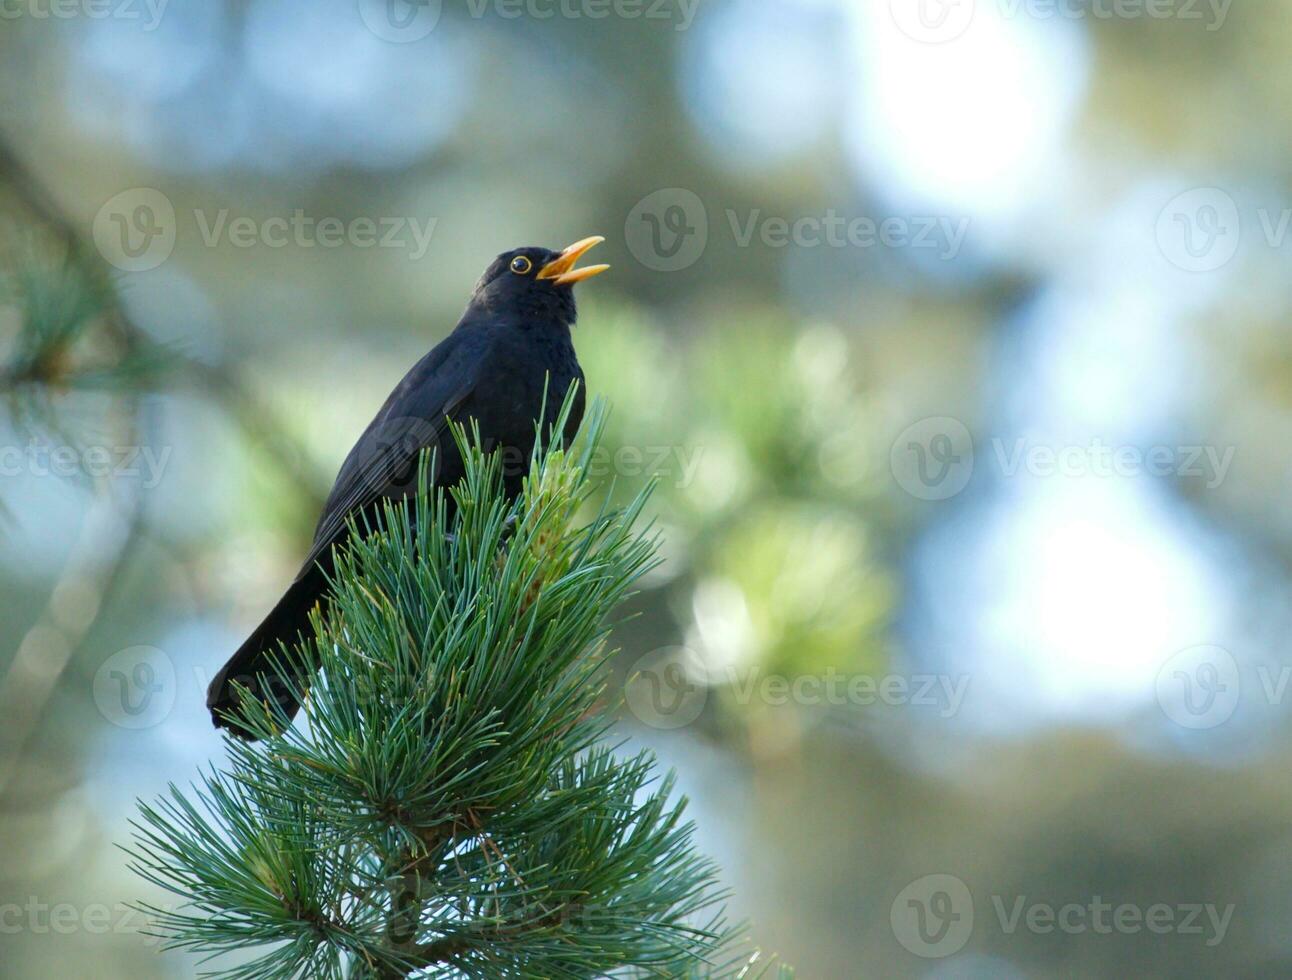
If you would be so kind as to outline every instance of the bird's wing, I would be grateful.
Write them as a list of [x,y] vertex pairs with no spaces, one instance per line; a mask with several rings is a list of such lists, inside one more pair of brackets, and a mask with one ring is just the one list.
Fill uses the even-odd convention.
[[452,356],[453,352],[436,349],[407,375],[360,438],[343,463],[316,528],[313,544],[299,575],[306,575],[344,531],[347,518],[385,496],[401,496],[417,478],[416,465],[421,450],[439,445],[451,421],[456,421],[474,391],[479,373],[479,359]]

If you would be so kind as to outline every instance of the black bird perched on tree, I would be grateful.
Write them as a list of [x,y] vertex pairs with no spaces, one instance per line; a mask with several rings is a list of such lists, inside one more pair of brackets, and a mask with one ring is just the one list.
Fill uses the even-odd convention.
[[[436,486],[452,486],[463,476],[463,464],[448,422],[477,423],[484,448],[503,451],[505,490],[513,499],[519,492],[545,405],[552,416],[572,383],[580,385],[564,436],[568,442],[580,424],[584,408],[583,378],[570,335],[577,314],[572,286],[609,269],[605,264],[576,268],[579,258],[604,239],[592,236],[557,252],[533,246],[500,254],[476,285],[466,310],[454,331],[417,363],[399,383],[342,464],[319,521],[312,547],[297,577],[274,608],[213,679],[206,700],[216,727],[226,727],[242,737],[255,737],[229,716],[240,700],[234,681],[246,686],[256,699],[278,704],[290,719],[300,706],[296,696],[277,681],[273,668],[281,643],[290,645],[309,628],[309,613],[325,595],[335,547],[345,542],[347,517],[374,514],[385,500],[402,499],[416,492],[418,459],[423,449],[437,450]],[[310,678],[298,678],[303,689]]]

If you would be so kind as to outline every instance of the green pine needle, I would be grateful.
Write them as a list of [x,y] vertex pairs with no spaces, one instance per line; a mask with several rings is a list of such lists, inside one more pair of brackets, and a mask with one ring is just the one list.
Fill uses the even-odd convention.
[[[279,681],[290,685],[295,661],[321,669],[295,728],[266,705],[243,700],[239,721],[267,737],[255,745],[228,738],[229,765],[150,805],[142,803],[130,854],[135,871],[180,898],[175,909],[150,909],[166,945],[208,954],[253,951],[254,959],[215,970],[218,977],[759,977],[789,974],[730,949],[736,933],[723,917],[715,867],[695,853],[683,801],[672,801],[672,775],[658,779],[649,753],[620,759],[602,744],[606,619],[656,558],[651,530],[639,528],[645,493],[625,508],[581,520],[593,491],[586,475],[606,417],[598,402],[572,447],[539,445],[519,499],[505,500],[500,459],[479,451],[479,433],[455,432],[467,465],[462,484],[447,492],[429,489],[425,459],[418,493],[408,505],[388,505],[371,527],[353,528],[350,543],[336,554],[332,601],[303,646],[280,649]],[[568,398],[552,431],[560,433],[573,401]]]

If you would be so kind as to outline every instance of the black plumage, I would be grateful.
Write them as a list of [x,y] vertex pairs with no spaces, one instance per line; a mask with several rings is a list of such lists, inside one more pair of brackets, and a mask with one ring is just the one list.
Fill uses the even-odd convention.
[[517,249],[498,256],[476,286],[463,316],[451,334],[420,360],[396,387],[343,462],[320,518],[311,549],[296,579],[268,615],[213,679],[206,700],[216,726],[250,737],[228,714],[238,703],[234,680],[246,686],[257,699],[278,703],[289,718],[300,708],[295,695],[278,683],[270,664],[281,642],[290,645],[310,629],[308,617],[315,604],[326,599],[327,575],[332,571],[333,547],[344,545],[349,515],[372,517],[385,500],[402,499],[416,492],[418,459],[423,449],[437,448],[436,486],[452,486],[463,477],[463,463],[449,428],[449,421],[478,425],[485,448],[503,451],[505,489],[512,498],[519,492],[545,402],[548,419],[554,416],[571,385],[578,382],[578,393],[563,437],[571,439],[582,418],[584,406],[583,376],[570,335],[577,316],[573,286],[605,270],[607,266],[574,267],[580,257],[602,239],[590,237],[560,252],[534,247]]

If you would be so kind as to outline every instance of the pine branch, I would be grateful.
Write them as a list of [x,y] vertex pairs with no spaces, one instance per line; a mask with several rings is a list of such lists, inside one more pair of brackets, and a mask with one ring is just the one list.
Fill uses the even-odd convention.
[[[95,425],[118,419],[122,445],[140,445],[153,417],[138,395],[166,367],[160,349],[125,328],[101,264],[87,253],[62,214],[4,143],[0,141],[0,191],[7,190],[37,227],[21,234],[11,222],[0,221],[0,318],[14,321],[15,329],[0,352],[0,403],[17,431],[42,429],[69,447],[81,442],[58,398],[67,391],[111,391],[118,396],[107,411],[102,401],[94,406]],[[139,538],[145,522],[145,495],[136,483],[112,495],[97,494],[45,606],[25,636],[15,639],[16,656],[0,678],[0,711],[8,721],[0,741],[0,793],[14,777],[31,734],[60,677],[99,618]],[[70,582],[94,597],[95,613],[73,627],[52,612],[53,597]],[[63,641],[53,650],[40,651],[39,670],[24,662],[23,650],[40,631],[53,632]],[[0,498],[0,519],[13,516]]]
[[[80,226],[68,216],[6,139],[0,138],[0,186],[37,233],[0,242],[0,307],[8,303],[19,309],[19,333],[10,356],[0,362],[0,394],[9,398],[11,414],[55,425],[58,416],[47,408],[47,395],[72,388],[110,388],[130,393],[157,386],[161,381],[191,383],[208,395],[283,472],[285,484],[320,502],[326,490],[325,474],[304,455],[298,442],[229,363],[194,359],[173,348],[157,344],[131,317],[117,296],[116,281]],[[96,358],[81,366],[70,354],[78,338],[92,333]]]
[[[75,424],[75,407],[62,397],[69,392],[110,392],[125,430],[118,438],[122,445],[141,445],[153,427],[152,410],[139,395],[144,391],[184,377],[196,382],[274,461],[288,488],[320,501],[326,485],[321,474],[228,364],[193,361],[156,342],[130,318],[118,296],[109,270],[85,236],[5,140],[0,138],[0,204],[12,204],[17,222],[0,215],[0,323],[14,322],[15,328],[0,347],[0,407],[17,430],[49,435],[59,444],[75,447],[88,440]],[[71,580],[100,598],[97,614],[75,629],[55,621],[48,603],[29,633],[15,645],[20,652],[37,629],[62,634],[61,655],[42,654],[39,670],[24,669],[19,656],[0,677],[0,711],[9,721],[0,743],[0,791],[8,784],[31,734],[60,677],[101,614],[145,526],[145,495],[136,483],[113,495],[97,495],[82,535],[50,596]],[[99,401],[91,414],[97,426],[106,417]],[[0,520],[14,516],[0,496]]]
[[583,522],[578,517],[592,492],[587,475],[605,414],[595,405],[574,448],[538,447],[522,494],[510,504],[504,494],[500,459],[480,452],[478,434],[457,433],[467,475],[452,491],[429,491],[424,467],[420,492],[408,505],[390,505],[368,526],[352,528],[351,543],[337,554],[331,601],[302,646],[280,650],[280,683],[292,684],[294,660],[321,667],[296,728],[267,703],[241,702],[239,721],[266,737],[258,744],[228,739],[229,767],[204,775],[197,787],[142,806],[131,854],[137,872],[183,899],[184,906],[153,912],[168,945],[214,954],[256,947],[256,960],[217,972],[224,977],[759,976],[748,960],[726,954],[736,933],[724,920],[714,866],[694,852],[683,801],[672,801],[673,778],[657,779],[650,754],[619,759],[603,744],[608,722],[600,713],[607,616],[655,561],[655,541],[638,523],[646,496]]

